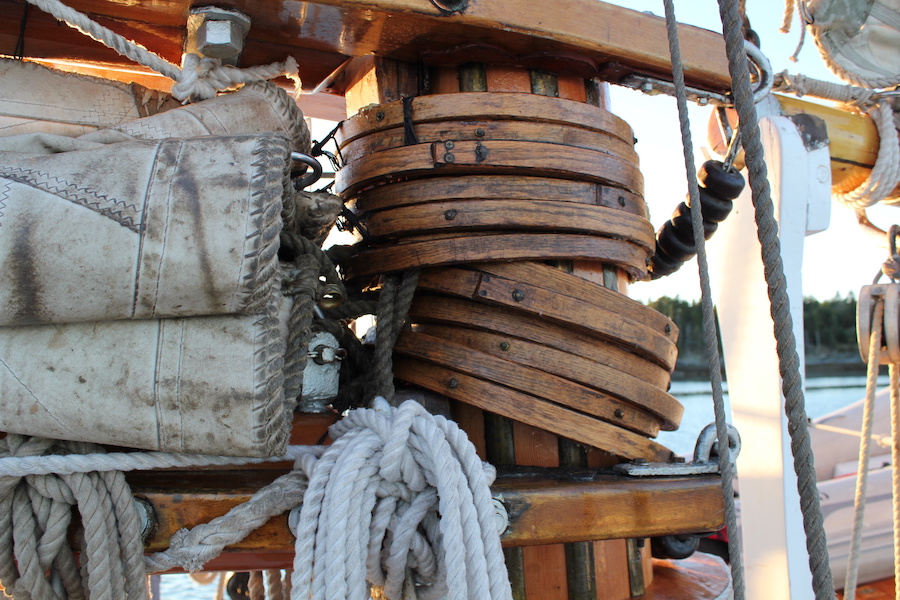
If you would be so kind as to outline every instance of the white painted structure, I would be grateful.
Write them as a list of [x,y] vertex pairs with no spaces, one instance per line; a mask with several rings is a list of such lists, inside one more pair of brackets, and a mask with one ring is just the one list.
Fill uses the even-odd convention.
[[[713,282],[717,303],[734,423],[742,435],[742,448],[737,467],[740,484],[741,519],[748,599],[803,600],[814,598],[790,446],[775,345],[775,339],[749,187],[748,185],[728,220],[721,225],[716,241],[719,271]],[[793,121],[777,114],[777,104],[771,97],[759,105],[760,127],[780,232],[783,258],[801,364],[804,364],[801,273],[804,237],[827,228],[830,216],[831,182],[828,147],[809,150]]]

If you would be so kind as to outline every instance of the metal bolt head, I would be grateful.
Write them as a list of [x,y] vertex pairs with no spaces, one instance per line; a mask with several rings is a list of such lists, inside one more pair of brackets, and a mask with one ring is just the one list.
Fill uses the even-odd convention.
[[192,10],[188,23],[188,51],[194,51],[207,57],[220,59],[227,64],[236,64],[244,46],[244,40],[251,24],[250,18],[238,11],[223,9],[216,7],[200,7]]
[[453,154],[451,153],[446,153],[444,156],[444,161],[448,163],[450,163],[454,162],[455,158]]
[[446,220],[454,220],[458,213],[457,210],[453,209],[449,209],[445,211],[444,216]]
[[458,388],[459,384],[458,380],[454,378],[451,378],[448,383],[448,387],[451,389],[455,389]]
[[623,196],[619,196],[618,198],[618,202],[620,206],[624,207],[626,204],[626,198]]
[[503,351],[508,351],[510,347],[509,343],[504,341],[499,344],[500,349]]
[[444,143],[445,148],[449,150],[454,148],[455,144],[453,141],[449,140]]
[[525,293],[520,290],[514,290],[512,294],[513,301],[520,302],[525,299]]
[[667,324],[665,327],[665,331],[666,335],[672,334],[671,333],[672,329],[671,326],[672,325]]
[[381,121],[384,120],[385,116],[385,113],[382,111],[378,111],[375,116],[377,121]]
[[484,137],[485,135],[485,130],[481,128],[479,128],[475,130],[475,136],[480,137]]
[[614,411],[614,413],[615,417],[620,419],[624,417],[625,415],[624,411],[620,408],[619,408]]

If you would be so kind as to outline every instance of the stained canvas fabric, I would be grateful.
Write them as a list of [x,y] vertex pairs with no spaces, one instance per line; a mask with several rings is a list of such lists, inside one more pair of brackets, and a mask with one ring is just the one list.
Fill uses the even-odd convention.
[[281,223],[281,199],[288,184],[291,142],[277,134],[129,142],[0,163],[0,326],[259,312],[271,298]]

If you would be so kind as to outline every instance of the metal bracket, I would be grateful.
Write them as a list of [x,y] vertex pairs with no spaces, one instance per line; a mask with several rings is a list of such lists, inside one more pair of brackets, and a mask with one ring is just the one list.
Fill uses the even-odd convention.
[[[715,424],[710,424],[705,427],[698,436],[694,452],[694,460],[689,463],[653,463],[639,459],[630,463],[615,464],[614,469],[617,473],[633,477],[645,477],[707,475],[719,473],[718,457],[718,443]],[[741,441],[739,433],[734,426],[727,424],[729,443],[729,452],[733,464],[740,452]]]

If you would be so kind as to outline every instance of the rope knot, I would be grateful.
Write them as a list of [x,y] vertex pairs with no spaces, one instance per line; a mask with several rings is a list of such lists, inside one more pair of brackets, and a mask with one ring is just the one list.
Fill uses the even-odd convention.
[[193,53],[185,53],[182,59],[182,66],[172,90],[173,96],[183,102],[213,98],[221,91],[232,89],[247,83],[272,79],[281,76],[285,76],[293,81],[297,90],[301,90],[296,59],[289,57],[284,61],[246,68],[239,68],[221,64],[221,59],[206,57]]

